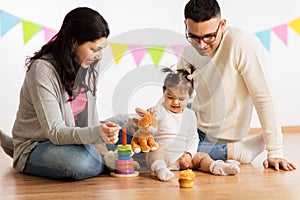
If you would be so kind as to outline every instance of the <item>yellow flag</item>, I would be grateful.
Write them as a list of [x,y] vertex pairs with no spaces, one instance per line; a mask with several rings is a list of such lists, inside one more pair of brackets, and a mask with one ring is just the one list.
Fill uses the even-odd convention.
[[113,56],[114,56],[115,62],[117,65],[120,61],[120,59],[121,59],[128,48],[130,46],[127,44],[115,43],[111,43],[111,41],[109,44],[111,48]]
[[296,32],[300,35],[300,18],[299,18],[297,19],[296,19],[288,23],[289,26]]

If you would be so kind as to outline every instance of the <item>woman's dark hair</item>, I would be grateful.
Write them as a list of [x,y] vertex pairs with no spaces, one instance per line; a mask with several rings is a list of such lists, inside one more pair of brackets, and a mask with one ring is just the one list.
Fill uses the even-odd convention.
[[164,91],[168,88],[179,88],[185,91],[188,91],[190,97],[192,95],[194,87],[193,86],[193,79],[189,80],[187,76],[191,75],[187,70],[181,69],[174,70],[174,71],[170,68],[167,67],[160,70],[165,73],[169,73],[166,77],[164,81],[163,90]]
[[185,19],[191,19],[195,22],[202,22],[207,21],[213,18],[222,16],[221,15],[221,13],[219,5],[217,1],[215,0],[190,0],[186,5],[184,11]]
[[[79,87],[74,84],[78,72],[80,68],[80,64],[77,59],[74,50],[74,42],[76,42],[80,45],[90,41],[94,41],[103,37],[108,37],[110,32],[108,25],[105,19],[96,11],[90,8],[84,7],[79,7],[70,11],[65,17],[62,24],[61,28],[55,36],[37,52],[31,57],[27,57],[26,62],[27,70],[30,70],[30,64],[35,60],[41,58],[46,54],[51,53],[55,59],[56,63],[55,67],[58,73],[62,83],[66,90],[70,96],[74,96],[73,89]],[[87,86],[84,86],[88,89],[95,95],[96,89],[96,72],[94,67],[96,64],[95,62],[93,66],[92,64],[88,69],[82,70],[81,75],[83,81],[78,81],[80,85],[84,80],[85,74],[89,72],[92,83],[89,82]],[[91,89],[91,83],[94,86]]]

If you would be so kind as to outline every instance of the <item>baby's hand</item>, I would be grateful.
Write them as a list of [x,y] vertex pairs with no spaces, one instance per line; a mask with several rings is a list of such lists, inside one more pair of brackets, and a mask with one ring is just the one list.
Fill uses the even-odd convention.
[[181,169],[185,169],[192,168],[192,158],[190,153],[186,153],[182,155],[179,159],[180,170]]
[[155,119],[157,116],[157,110],[155,108],[151,107],[152,108],[148,108],[147,111],[150,112],[150,113]]

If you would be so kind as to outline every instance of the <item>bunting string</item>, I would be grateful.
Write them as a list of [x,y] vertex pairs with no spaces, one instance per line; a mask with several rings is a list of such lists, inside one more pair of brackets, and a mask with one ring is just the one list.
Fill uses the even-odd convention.
[[[113,54],[116,65],[118,65],[121,59],[124,55],[126,51],[130,51],[131,55],[132,55],[137,66],[139,66],[143,58],[146,53],[150,54],[153,62],[157,67],[161,59],[164,52],[168,50],[169,51],[171,50],[177,58],[180,56],[185,44],[176,44],[168,46],[157,45],[129,44],[109,42],[109,45]],[[57,31],[48,27],[26,20],[7,12],[0,10],[0,37],[2,37],[10,31],[17,25],[20,24],[22,25],[23,37],[24,45],[34,37],[38,32],[43,31],[44,37],[45,42],[48,42],[57,32]],[[287,47],[288,43],[288,36],[289,30],[293,30],[295,32],[300,36],[300,17],[289,22],[272,27],[268,29],[257,32],[255,34],[266,49],[270,51],[271,35],[272,31]]]

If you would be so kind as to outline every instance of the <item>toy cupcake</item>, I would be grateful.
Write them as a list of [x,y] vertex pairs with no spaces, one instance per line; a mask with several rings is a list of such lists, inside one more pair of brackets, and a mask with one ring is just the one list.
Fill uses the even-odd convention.
[[184,170],[180,172],[179,179],[179,184],[181,188],[189,188],[193,187],[194,183],[195,174],[192,170],[188,169],[186,170]]

